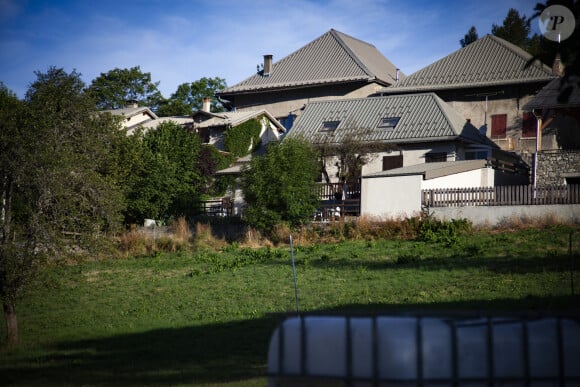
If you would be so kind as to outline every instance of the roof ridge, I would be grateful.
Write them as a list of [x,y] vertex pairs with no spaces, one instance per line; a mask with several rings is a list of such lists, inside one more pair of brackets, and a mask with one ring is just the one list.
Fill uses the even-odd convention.
[[498,44],[503,46],[524,60],[532,66],[535,66],[542,70],[546,71],[549,74],[553,73],[550,68],[537,59],[530,63],[530,59],[531,60],[534,59],[533,55],[529,53],[522,48],[504,39],[499,37],[492,34],[487,34],[483,39],[488,38],[492,39]]
[[337,41],[342,48],[346,51],[349,56],[369,77],[376,78],[376,75],[371,72],[369,68],[365,65],[349,46],[347,42],[343,39],[341,35],[346,36],[363,44],[365,44],[376,49],[375,46],[356,38],[350,36],[334,29],[331,29],[329,32]]

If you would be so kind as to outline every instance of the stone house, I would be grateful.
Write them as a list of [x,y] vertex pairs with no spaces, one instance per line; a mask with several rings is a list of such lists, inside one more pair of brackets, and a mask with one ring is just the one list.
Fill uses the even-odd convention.
[[227,108],[239,112],[250,110],[267,110],[288,129],[307,103],[324,99],[356,98],[369,96],[405,77],[399,70],[372,45],[338,31],[332,29],[313,41],[277,62],[273,61],[273,55],[265,55],[262,67],[257,73],[237,84],[216,94]]
[[522,108],[534,115],[536,126],[540,139],[537,143],[537,150],[534,154],[533,171],[533,180],[538,186],[547,185],[580,184],[580,76],[573,75],[568,77],[554,79],[547,85],[531,100]]
[[532,113],[523,109],[524,105],[529,102],[540,89],[556,77],[552,69],[536,61],[531,62],[532,56],[520,48],[498,37],[488,35],[414,73],[390,87],[381,90],[380,95],[394,95],[416,93],[433,92],[455,109],[464,119],[468,120],[502,149],[521,153],[534,152],[536,139],[535,119]]

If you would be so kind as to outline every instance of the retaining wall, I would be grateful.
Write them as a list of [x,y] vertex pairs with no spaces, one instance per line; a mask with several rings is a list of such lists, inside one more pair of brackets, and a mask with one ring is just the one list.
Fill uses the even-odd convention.
[[441,220],[460,219],[464,218],[470,220],[474,225],[489,226],[497,225],[506,222],[519,220],[528,221],[545,219],[550,217],[562,222],[580,224],[580,204],[573,204],[569,205],[550,205],[506,206],[490,206],[468,207],[448,207],[434,208],[430,209],[430,214]]

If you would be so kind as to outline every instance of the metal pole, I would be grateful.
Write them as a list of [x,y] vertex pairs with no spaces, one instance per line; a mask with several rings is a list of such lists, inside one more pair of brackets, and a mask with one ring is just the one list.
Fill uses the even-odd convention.
[[298,295],[297,280],[296,269],[294,253],[293,246],[293,241],[292,236],[291,234],[289,238],[290,242],[291,259],[292,261],[293,275],[295,292],[296,312],[297,314],[301,313],[299,311],[299,302]]
[[570,273],[571,293],[573,297],[574,295],[574,268],[575,270],[574,263],[574,258],[572,248],[572,237],[575,231],[571,231],[569,235],[569,247],[570,267]]

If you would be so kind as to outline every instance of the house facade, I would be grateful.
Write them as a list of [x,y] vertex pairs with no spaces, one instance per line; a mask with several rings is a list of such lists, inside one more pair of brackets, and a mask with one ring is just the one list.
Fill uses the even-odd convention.
[[541,139],[538,143],[538,148],[533,161],[534,166],[533,171],[534,181],[538,186],[553,185],[580,184],[580,76],[573,75],[568,77],[556,78],[547,85],[531,100],[522,108],[534,116],[538,133]]
[[307,103],[326,99],[337,99],[367,97],[403,78],[403,74],[372,45],[338,31],[332,29],[310,43],[277,62],[273,62],[273,55],[265,55],[262,67],[258,72],[241,82],[216,94],[226,107],[238,112],[252,110],[267,110],[289,130],[292,126],[294,119],[299,116]]
[[[428,163],[468,160],[488,160],[492,162],[509,164],[526,179],[528,171],[517,156],[501,150],[496,144],[480,133],[476,127],[457,113],[453,108],[434,93],[406,94],[367,98],[313,102],[307,105],[302,115],[298,118],[288,136],[302,138],[319,147],[331,148],[348,140],[371,145],[373,150],[359,174],[363,176],[393,169]],[[331,182],[338,182],[336,175],[336,156],[329,156],[325,162]]]
[[380,95],[391,95],[415,93],[434,92],[452,107],[465,119],[469,121],[502,149],[522,153],[535,152],[536,134],[536,122],[532,113],[523,109],[524,105],[530,101],[541,88],[556,77],[552,69],[536,61],[532,62],[532,56],[518,47],[498,37],[488,35],[414,73],[392,86],[382,90]]

